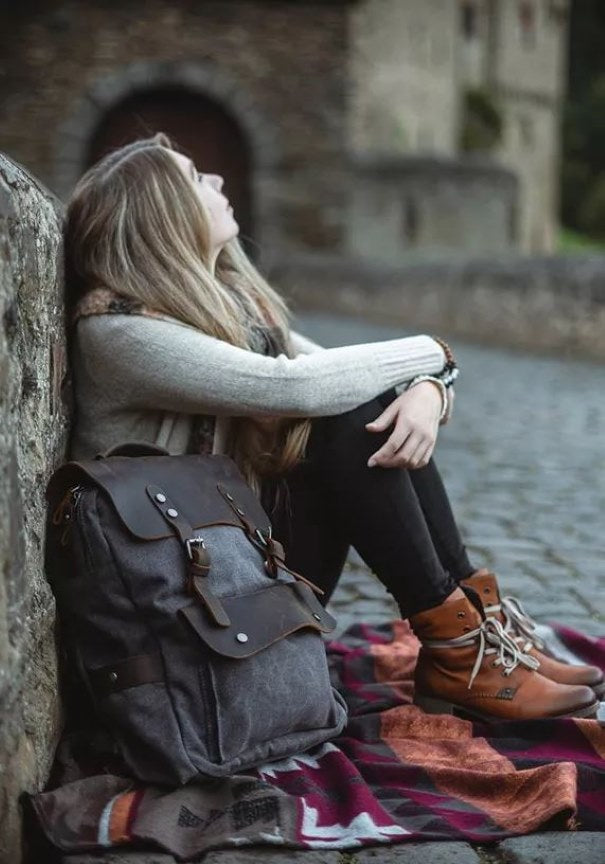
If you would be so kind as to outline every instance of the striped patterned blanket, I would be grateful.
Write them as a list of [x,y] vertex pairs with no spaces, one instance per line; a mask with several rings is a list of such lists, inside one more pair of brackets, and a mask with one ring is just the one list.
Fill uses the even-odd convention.
[[[481,724],[443,715],[427,715],[412,704],[412,672],[419,645],[405,622],[400,620],[378,625],[355,625],[328,646],[333,682],[349,702],[350,720],[342,735],[316,749],[283,761],[270,763],[232,778],[173,789],[139,785],[86,754],[86,739],[63,739],[49,790],[29,799],[36,819],[49,843],[67,852],[116,847],[162,849],[184,862],[209,850],[257,843],[303,849],[341,849],[424,840],[467,840],[485,842],[540,830],[605,830],[605,730],[597,720],[561,720]],[[605,665],[605,639],[593,639],[559,627],[555,636],[580,659]]]

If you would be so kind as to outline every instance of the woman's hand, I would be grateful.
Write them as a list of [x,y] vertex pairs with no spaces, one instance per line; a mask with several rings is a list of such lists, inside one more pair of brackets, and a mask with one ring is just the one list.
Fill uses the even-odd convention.
[[424,467],[430,459],[436,443],[442,404],[441,392],[438,386],[429,381],[423,381],[401,394],[371,423],[365,425],[369,432],[382,432],[394,424],[393,432],[383,446],[371,456],[368,462],[369,467],[375,464],[384,467],[402,467],[410,469]]

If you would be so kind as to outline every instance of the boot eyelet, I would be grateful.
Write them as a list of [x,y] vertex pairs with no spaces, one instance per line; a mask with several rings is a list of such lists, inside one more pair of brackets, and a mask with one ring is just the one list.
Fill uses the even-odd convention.
[[471,628],[469,626],[465,626],[461,629],[463,629],[463,632],[470,632]]
[[497,661],[492,661],[490,665],[491,665],[492,668],[497,668],[497,665],[500,665],[495,662]]
[[457,617],[460,619],[465,617],[466,615],[467,614],[463,611],[458,611],[457,613]]
[[483,589],[485,594],[489,594],[490,592],[490,588],[488,587],[486,587]]

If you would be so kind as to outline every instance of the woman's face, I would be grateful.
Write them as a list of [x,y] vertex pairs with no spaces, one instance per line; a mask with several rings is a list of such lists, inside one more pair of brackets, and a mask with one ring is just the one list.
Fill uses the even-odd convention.
[[213,262],[224,244],[235,237],[239,231],[239,226],[233,215],[233,209],[221,191],[224,181],[220,175],[199,173],[191,159],[183,154],[167,149],[168,153],[176,160],[180,168],[188,179],[193,185],[197,195],[203,203],[210,217],[210,241]]

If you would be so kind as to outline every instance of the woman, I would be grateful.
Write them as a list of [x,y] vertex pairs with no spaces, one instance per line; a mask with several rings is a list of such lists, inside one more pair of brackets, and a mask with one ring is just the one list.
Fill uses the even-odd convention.
[[596,708],[595,690],[603,690],[603,675],[594,667],[569,666],[547,656],[533,633],[531,620],[509,601],[501,604],[495,576],[470,564],[432,455],[439,425],[451,414],[455,362],[445,343],[425,335],[325,350],[288,327],[289,309],[245,255],[237,239],[239,229],[218,176],[199,174],[194,164],[161,133],[111,152],[82,176],[69,201],[65,234],[68,296],[76,403],[71,459],[88,458],[124,440],[148,440],[166,447],[170,453],[223,452],[232,456],[261,500],[286,551],[288,565],[324,588],[326,603],[341,572],[349,545],[353,545],[395,598],[422,644],[415,675],[416,701],[428,711],[458,711],[489,720],[592,715]]

